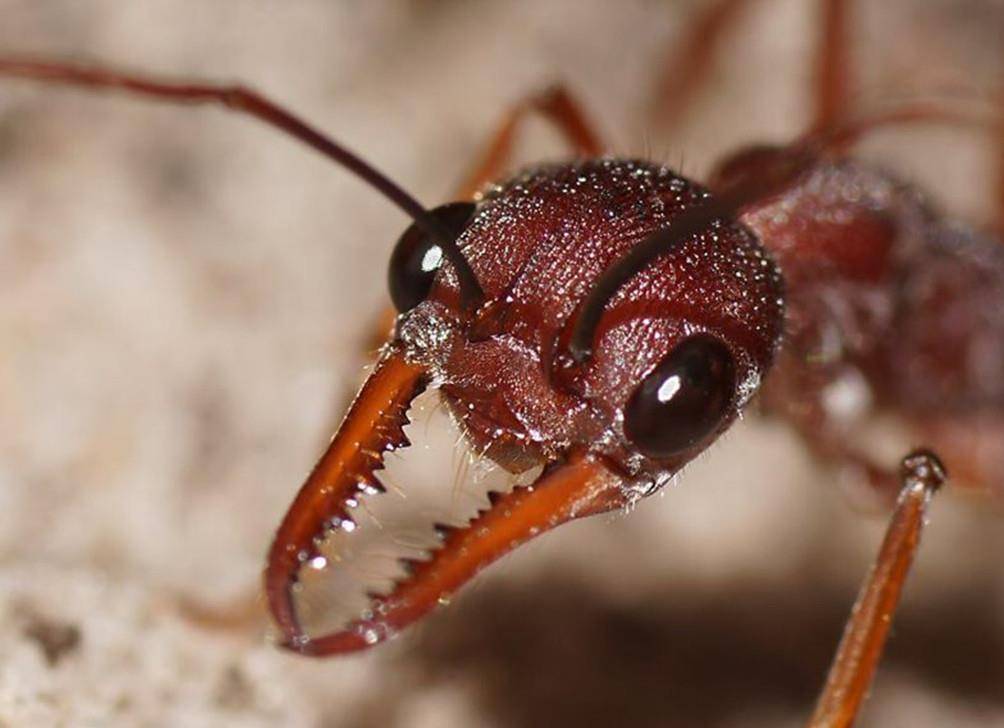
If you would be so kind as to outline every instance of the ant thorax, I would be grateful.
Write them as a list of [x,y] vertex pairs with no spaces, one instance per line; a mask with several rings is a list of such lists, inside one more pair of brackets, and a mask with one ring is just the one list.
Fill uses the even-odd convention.
[[763,242],[782,268],[786,289],[785,342],[774,373],[763,393],[768,408],[796,420],[807,402],[819,401],[832,427],[846,427],[881,409],[909,418],[941,410],[947,401],[968,412],[999,407],[1004,400],[1004,311],[998,303],[1004,296],[1004,254],[999,245],[964,227],[944,221],[918,191],[885,173],[852,160],[822,163],[799,184],[745,213],[741,219]]
[[[603,270],[652,233],[671,225],[673,218],[709,198],[709,192],[665,167],[638,161],[605,159],[533,168],[486,192],[458,242],[485,290],[486,301],[472,317],[459,310],[455,280],[448,266],[442,269],[428,299],[400,317],[397,332],[410,357],[429,369],[474,448],[515,471],[555,459],[575,445],[609,457],[629,474],[660,485],[729,426],[754,393],[772,361],[782,328],[782,285],[777,267],[753,234],[741,225],[718,223],[659,257],[621,288],[608,305],[596,333],[592,359],[581,366],[561,367],[561,352],[578,309]],[[625,410],[640,384],[684,342],[699,338],[720,342],[731,358],[735,373],[720,418],[671,454],[647,457],[625,430]]]

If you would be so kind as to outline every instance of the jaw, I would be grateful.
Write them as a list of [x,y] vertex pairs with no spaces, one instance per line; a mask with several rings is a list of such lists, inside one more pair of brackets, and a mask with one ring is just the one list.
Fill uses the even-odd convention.
[[464,527],[437,527],[440,545],[429,552],[428,558],[409,562],[409,572],[385,594],[373,595],[368,606],[359,616],[335,632],[317,637],[303,638],[289,646],[304,655],[321,656],[362,650],[393,637],[451,598],[468,581],[493,562],[537,536],[570,520],[625,506],[620,485],[621,477],[600,459],[582,452],[573,452],[567,459],[548,468],[531,486],[517,486],[511,493],[490,495],[490,507],[483,510]]
[[570,448],[558,456],[547,457],[545,469],[533,483],[503,494],[489,493],[489,505],[462,527],[427,525],[439,537],[436,545],[424,552],[424,558],[406,561],[407,573],[383,593],[370,595],[368,605],[334,632],[319,636],[306,634],[297,612],[296,587],[301,569],[318,558],[326,535],[336,528],[347,541],[357,535],[350,510],[383,490],[375,473],[383,467],[383,453],[410,444],[403,430],[409,405],[430,377],[424,367],[411,363],[400,350],[390,349],[368,380],[325,454],[299,493],[281,525],[271,550],[264,580],[270,608],[282,635],[283,646],[306,655],[321,656],[365,649],[398,633],[446,600],[487,565],[540,534],[570,520],[623,507],[632,499],[624,474],[609,459],[581,448]]
[[[462,323],[429,301],[399,319],[396,338],[364,386],[332,442],[296,498],[276,535],[265,576],[266,593],[285,647],[305,655],[322,656],[365,649],[398,633],[445,601],[483,568],[531,539],[569,520],[626,507],[659,487],[678,466],[657,468],[628,451],[615,432],[611,416],[604,417],[593,405],[551,382],[536,348],[512,336],[495,334],[471,342]],[[351,575],[351,551],[361,542],[352,509],[370,510],[366,499],[385,490],[376,476],[386,452],[410,445],[404,431],[411,402],[427,384],[439,389],[474,452],[490,458],[512,473],[544,466],[537,480],[506,493],[488,493],[489,505],[460,527],[424,523],[432,546],[415,545],[421,556],[402,560],[406,573],[380,592],[366,594],[367,604],[335,622],[335,631],[316,636],[303,629],[296,596],[302,568],[320,562],[322,569],[341,569],[340,574]],[[352,596],[339,591],[337,601],[350,601]],[[401,491],[407,496],[408,482],[401,482]],[[336,541],[342,550],[330,551]]]

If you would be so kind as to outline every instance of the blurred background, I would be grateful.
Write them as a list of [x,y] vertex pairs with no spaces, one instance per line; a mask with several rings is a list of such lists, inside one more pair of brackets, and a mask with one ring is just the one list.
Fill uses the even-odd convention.
[[[884,519],[853,512],[835,474],[813,464],[790,431],[750,417],[694,464],[676,486],[623,515],[567,525],[498,564],[432,619],[370,654],[320,662],[290,656],[273,648],[256,590],[271,535],[362,374],[374,319],[387,301],[384,264],[406,221],[395,209],[339,169],[262,126],[215,109],[194,110],[0,80],[0,725],[368,726],[797,726],[808,717],[857,587],[882,537]],[[808,0],[752,0],[709,72],[707,87],[670,129],[651,119],[652,90],[683,33],[709,2],[640,0],[280,2],[96,2],[1,0],[0,51],[94,60],[161,74],[245,82],[285,103],[362,154],[431,206],[447,200],[505,109],[526,93],[562,80],[589,111],[616,154],[652,157],[701,180],[717,156],[746,142],[789,140],[806,122],[818,3]],[[940,495],[862,726],[1004,726],[1004,521],[986,504]],[[985,104],[1004,86],[1004,2],[997,0],[891,0],[855,3],[853,61],[861,106],[914,94]],[[860,153],[921,186],[947,213],[979,226],[991,218],[993,158],[987,139],[966,130],[920,128],[882,132],[864,144]],[[565,148],[548,128],[534,123],[520,148],[521,163],[560,158]],[[445,434],[417,444],[414,456],[447,468],[446,489],[464,477]]]

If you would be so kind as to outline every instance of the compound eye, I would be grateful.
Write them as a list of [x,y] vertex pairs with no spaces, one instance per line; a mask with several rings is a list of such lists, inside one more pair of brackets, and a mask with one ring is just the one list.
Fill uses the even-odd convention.
[[[413,308],[426,299],[444,257],[442,249],[422,228],[413,223],[398,240],[390,260],[388,275],[390,295],[398,312],[403,313]],[[466,227],[475,210],[475,203],[459,202],[443,205],[432,210],[428,213],[435,218],[451,233],[457,238]]]
[[696,445],[713,432],[724,420],[732,403],[736,380],[736,368],[731,352],[719,339],[706,335],[698,335],[683,341],[644,379],[632,395],[625,409],[625,431],[628,437],[644,455],[658,459],[671,457]]

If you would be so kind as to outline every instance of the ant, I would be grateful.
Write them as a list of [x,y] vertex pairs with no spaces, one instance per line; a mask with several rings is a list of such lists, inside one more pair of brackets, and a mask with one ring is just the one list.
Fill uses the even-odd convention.
[[[849,725],[871,681],[919,537],[929,496],[946,478],[938,457],[924,449],[907,455],[898,473],[875,464],[853,449],[826,404],[829,390],[850,378],[878,400],[874,403],[918,426],[940,417],[949,401],[963,428],[967,416],[1000,410],[1002,376],[984,373],[1000,361],[1003,260],[993,240],[941,221],[910,189],[842,154],[861,134],[883,125],[938,119],[969,123],[965,115],[930,107],[909,107],[862,119],[845,119],[841,3],[830,1],[815,125],[791,145],[743,149],[721,163],[706,189],[652,162],[607,158],[585,115],[561,87],[529,98],[508,117],[461,196],[476,198],[427,210],[371,165],[273,102],[245,88],[169,82],[102,68],[36,60],[0,59],[0,74],[95,88],[113,88],[172,101],[219,103],[276,127],[342,165],[413,219],[392,255],[388,282],[397,311],[391,338],[335,437],[282,521],[269,554],[264,587],[285,646],[304,655],[321,656],[368,648],[415,622],[489,563],[542,532],[576,518],[624,508],[657,491],[729,427],[754,397],[797,427],[817,456],[861,466],[877,495],[898,501],[876,567],[864,585],[811,725]],[[429,385],[437,387],[476,448],[514,473],[542,467],[534,484],[491,497],[491,506],[464,528],[437,526],[442,544],[388,593],[374,595],[366,612],[337,632],[307,635],[297,614],[294,586],[330,532],[352,533],[360,500],[384,490],[377,476],[385,452],[409,445],[403,431],[409,405]],[[529,113],[541,113],[560,129],[582,160],[532,168],[502,183],[493,183],[509,155],[515,130]],[[991,467],[951,452],[946,459],[959,480],[992,494]]]

